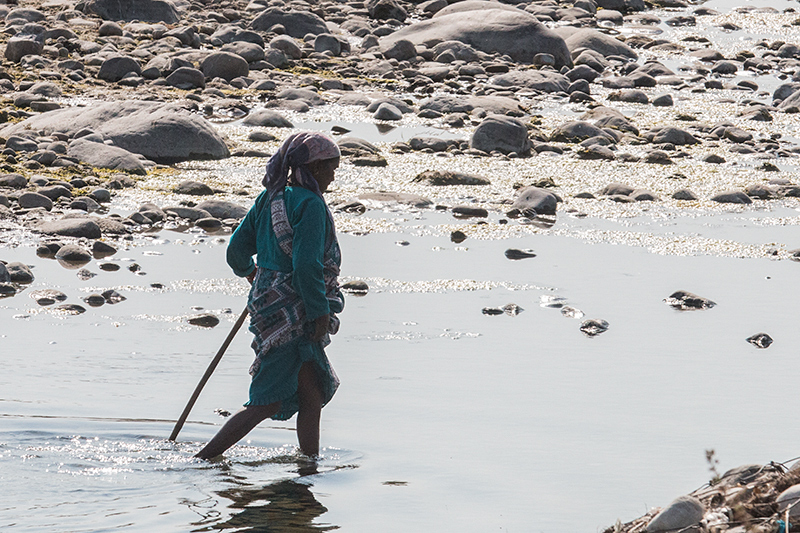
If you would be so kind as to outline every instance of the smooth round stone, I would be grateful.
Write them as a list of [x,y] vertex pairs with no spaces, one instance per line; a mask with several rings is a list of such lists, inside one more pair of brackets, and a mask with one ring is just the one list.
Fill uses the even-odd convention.
[[212,328],[219,324],[219,318],[212,314],[208,313],[201,313],[203,314],[194,315],[188,318],[188,322],[193,325],[199,326],[201,327]]
[[37,247],[36,254],[38,257],[50,259],[54,259],[56,254],[63,244],[60,243],[45,243],[47,244],[42,244]]
[[98,268],[99,268],[104,271],[109,272],[114,272],[119,271],[121,267],[118,264],[109,262],[99,263]]
[[126,300],[127,298],[116,291],[112,289],[109,289],[100,294],[104,299],[106,303],[111,304],[116,304]]
[[593,337],[598,335],[608,330],[609,326],[608,322],[604,320],[600,319],[590,319],[585,321],[581,324],[580,329],[585,335],[589,337]]
[[511,260],[518,260],[528,258],[536,257],[536,254],[531,250],[507,249],[505,252],[505,257]]
[[784,513],[791,505],[790,517],[795,517],[800,516],[800,505],[797,504],[800,502],[800,484],[795,484],[782,492],[778,497],[776,501],[778,505],[779,512]]
[[368,293],[369,287],[367,283],[361,280],[354,280],[343,284],[340,288],[344,291],[356,295],[364,295]]
[[682,496],[677,498],[658,514],[653,519],[646,527],[647,533],[663,532],[681,530],[697,525],[703,518],[705,510],[704,505],[697,498],[690,496]]
[[9,283],[0,283],[0,298],[12,296],[16,294],[17,290],[15,286]]
[[62,313],[72,315],[76,315],[84,313],[86,310],[85,308],[77,304],[61,304],[54,309]]
[[33,291],[30,295],[37,303],[38,305],[43,306],[51,305],[59,301],[64,301],[67,299],[67,295],[60,291],[53,289],[44,289],[42,290]]
[[98,307],[104,305],[106,302],[105,298],[99,294],[91,294],[83,298],[83,301],[87,304],[92,307]]
[[195,224],[196,226],[208,231],[217,230],[222,227],[222,221],[216,218],[203,218],[196,221]]
[[70,269],[76,269],[81,267],[91,261],[92,255],[86,250],[80,246],[72,244],[68,244],[61,247],[55,255],[55,259],[63,266]]
[[95,241],[92,246],[92,252],[93,256],[97,259],[113,255],[117,252],[116,248],[104,242],[100,241]]

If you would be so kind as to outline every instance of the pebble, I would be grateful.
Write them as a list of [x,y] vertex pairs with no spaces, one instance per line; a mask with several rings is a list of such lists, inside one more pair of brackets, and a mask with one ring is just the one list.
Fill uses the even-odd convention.
[[219,324],[220,321],[218,317],[210,313],[202,313],[189,317],[187,320],[190,324],[202,327],[208,328],[212,328]]
[[533,250],[525,250],[515,249],[511,248],[506,250],[504,254],[507,259],[514,260],[520,260],[522,259],[536,257],[536,253],[533,252]]
[[83,301],[92,307],[98,307],[104,305],[106,302],[105,298],[99,294],[91,294],[83,298]]
[[668,532],[682,530],[698,525],[703,518],[705,511],[704,505],[696,498],[692,496],[681,496],[672,502],[649,522],[646,528],[647,533]]
[[126,300],[127,298],[116,291],[116,290],[110,289],[101,293],[101,296],[107,304],[116,304]]
[[714,307],[716,303],[708,299],[686,291],[680,290],[673,293],[668,297],[664,299],[664,302],[675,309],[682,310],[696,310],[709,309]]
[[746,340],[750,343],[758,348],[765,349],[769,347],[773,342],[773,340],[771,336],[765,333],[758,333],[747,338]]
[[608,322],[604,320],[598,319],[590,319],[585,321],[581,323],[580,330],[588,337],[594,337],[608,330],[609,326]]
[[86,310],[85,308],[77,304],[64,304],[57,306],[53,309],[61,313],[71,315],[76,315],[84,313]]
[[345,292],[350,293],[354,295],[358,295],[362,296],[367,294],[369,290],[369,286],[365,281],[359,280],[354,280],[345,283],[341,286],[341,290]]

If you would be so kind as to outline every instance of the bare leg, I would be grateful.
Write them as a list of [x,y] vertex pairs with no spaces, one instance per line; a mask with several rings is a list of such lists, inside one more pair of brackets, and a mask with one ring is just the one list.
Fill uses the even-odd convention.
[[240,440],[262,421],[277,413],[280,403],[274,403],[266,406],[249,406],[242,409],[233,415],[223,426],[215,436],[201,451],[196,454],[197,458],[208,460],[221,454]]
[[320,417],[322,405],[322,395],[313,363],[306,362],[301,367],[298,377],[298,388],[299,410],[297,418],[297,432],[298,440],[301,450],[305,455],[312,456],[318,455],[319,451],[320,425]]

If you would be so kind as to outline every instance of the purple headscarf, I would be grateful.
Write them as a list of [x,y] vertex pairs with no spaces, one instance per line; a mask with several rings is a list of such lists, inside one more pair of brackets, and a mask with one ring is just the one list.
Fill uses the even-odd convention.
[[288,137],[277,152],[268,161],[265,175],[262,182],[267,191],[270,198],[274,196],[276,192],[283,190],[287,183],[291,173],[294,183],[321,195],[318,185],[308,168],[308,164],[314,161],[337,158],[342,155],[336,143],[324,134],[313,132],[299,132]]

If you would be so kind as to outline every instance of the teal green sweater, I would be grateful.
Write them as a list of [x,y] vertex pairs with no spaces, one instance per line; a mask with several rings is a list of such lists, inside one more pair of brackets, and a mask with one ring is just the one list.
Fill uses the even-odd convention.
[[244,277],[252,273],[256,265],[253,260],[253,255],[257,255],[257,266],[271,270],[292,273],[292,284],[304,303],[307,319],[313,320],[330,312],[329,305],[325,292],[323,266],[326,236],[331,229],[326,206],[321,197],[303,187],[286,187],[284,194],[288,219],[293,229],[292,258],[288,257],[280,248],[272,228],[271,211],[266,191],[262,192],[256,200],[254,205],[231,236],[227,250],[227,262],[237,276]]

